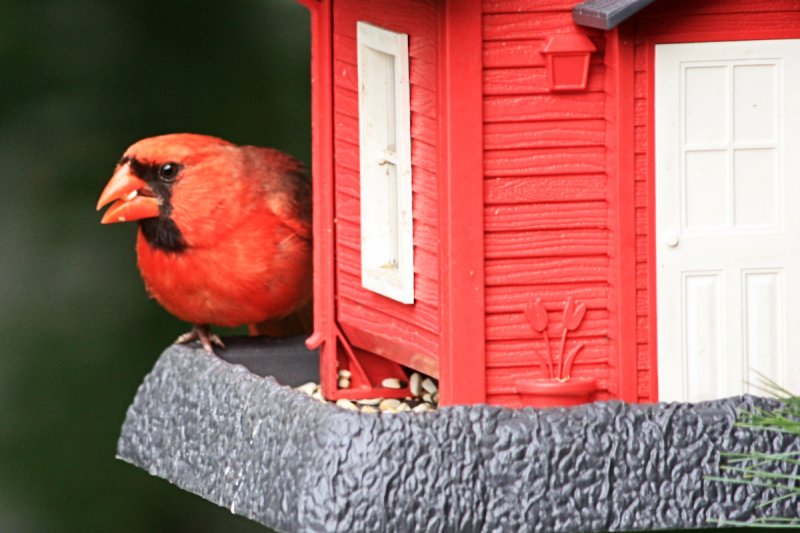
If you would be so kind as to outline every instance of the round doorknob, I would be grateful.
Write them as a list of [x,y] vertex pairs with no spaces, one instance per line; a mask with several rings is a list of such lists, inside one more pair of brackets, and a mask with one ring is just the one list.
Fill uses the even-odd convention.
[[678,245],[679,241],[679,234],[675,231],[668,231],[664,233],[663,240],[666,245],[670,247],[674,247]]

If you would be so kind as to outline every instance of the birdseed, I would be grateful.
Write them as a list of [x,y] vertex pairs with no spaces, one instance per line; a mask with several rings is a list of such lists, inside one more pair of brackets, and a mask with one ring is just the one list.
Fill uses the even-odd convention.
[[[317,383],[309,382],[294,388],[299,392],[307,395],[323,403],[334,404],[343,409],[370,414],[382,413],[387,414],[394,414],[404,412],[420,413],[433,411],[438,408],[438,386],[434,380],[415,372],[409,378],[409,384],[411,395],[404,399],[390,398],[368,398],[353,400],[342,399],[335,401],[327,401],[322,394],[321,386]],[[396,388],[387,385],[397,384],[397,388],[402,388],[405,384],[397,378],[386,378],[381,384],[386,388]],[[349,388],[350,380],[342,375],[341,370],[338,382],[339,388]],[[433,393],[427,391],[432,388]]]
[[397,378],[385,378],[381,383],[382,387],[386,388],[395,389],[399,389],[403,387],[403,383]]
[[411,374],[409,381],[409,389],[412,395],[412,396],[419,397],[422,391],[421,385],[422,379],[421,374],[415,372]]
[[427,392],[433,394],[438,392],[438,387],[431,378],[425,378],[421,384],[422,388]]

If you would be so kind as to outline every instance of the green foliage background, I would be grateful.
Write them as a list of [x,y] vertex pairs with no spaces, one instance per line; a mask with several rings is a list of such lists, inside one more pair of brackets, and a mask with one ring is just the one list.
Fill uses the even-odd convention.
[[115,459],[116,439],[126,411],[137,387],[164,347],[187,328],[147,299],[135,264],[133,224],[101,226],[93,205],[124,149],[136,139],[157,134],[184,131],[215,134],[236,142],[277,147],[310,160],[308,13],[291,0],[246,0],[207,2],[180,0],[3,0],[0,4],[0,390],[0,532],[101,531],[148,532],[265,531],[258,526]]

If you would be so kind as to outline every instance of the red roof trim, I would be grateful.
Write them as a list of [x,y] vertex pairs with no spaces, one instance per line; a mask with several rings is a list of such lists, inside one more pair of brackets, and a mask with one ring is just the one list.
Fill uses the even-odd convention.
[[576,24],[584,26],[606,30],[610,30],[617,26],[622,22],[653,2],[655,0],[587,0],[578,4],[573,7],[573,19]]

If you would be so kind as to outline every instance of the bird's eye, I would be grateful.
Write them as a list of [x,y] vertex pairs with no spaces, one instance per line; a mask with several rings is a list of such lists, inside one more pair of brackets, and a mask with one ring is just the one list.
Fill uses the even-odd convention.
[[170,182],[174,181],[179,172],[181,168],[179,164],[173,162],[169,162],[162,165],[159,169],[159,177],[162,181],[166,182]]

